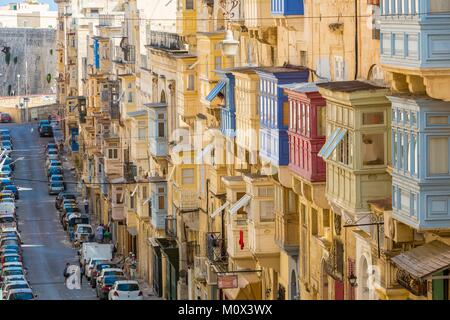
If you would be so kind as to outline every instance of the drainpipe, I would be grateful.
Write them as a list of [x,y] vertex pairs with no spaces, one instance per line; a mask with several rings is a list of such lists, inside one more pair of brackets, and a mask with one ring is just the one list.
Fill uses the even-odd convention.
[[355,71],[354,80],[356,80],[358,76],[359,62],[359,56],[358,39],[359,35],[358,28],[358,0],[355,0],[354,2],[355,18],[355,40],[354,38],[355,46]]

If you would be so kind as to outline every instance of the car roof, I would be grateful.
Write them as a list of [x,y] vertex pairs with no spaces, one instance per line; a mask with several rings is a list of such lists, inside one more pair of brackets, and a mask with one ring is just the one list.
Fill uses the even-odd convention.
[[139,285],[139,282],[134,280],[118,280],[117,283],[120,284],[135,284]]
[[119,271],[123,272],[123,270],[119,268],[106,268],[102,269],[102,272],[113,271]]
[[29,285],[28,280],[27,282],[24,278],[23,280],[19,280],[11,281],[4,284],[9,285],[22,284],[26,284]]
[[17,256],[21,257],[21,255],[17,253],[6,253],[8,254],[4,254],[3,257]]
[[14,261],[16,262],[8,262],[3,264],[3,268],[9,267],[12,266],[19,266],[17,265],[23,266],[23,263],[18,261]]
[[16,289],[13,289],[9,291],[9,294],[20,293],[32,293],[32,289],[28,288],[20,288]]
[[14,266],[6,266],[2,268],[2,271],[7,270],[12,270],[10,271],[15,270],[23,270],[23,268],[22,267]]

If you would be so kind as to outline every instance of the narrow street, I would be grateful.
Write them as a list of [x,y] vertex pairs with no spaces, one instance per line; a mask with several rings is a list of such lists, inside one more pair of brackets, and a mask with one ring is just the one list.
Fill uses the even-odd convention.
[[[38,295],[38,300],[59,300],[96,299],[95,291],[88,286],[84,278],[82,290],[70,290],[65,287],[64,282],[63,271],[66,261],[73,264],[78,262],[77,252],[72,246],[58,219],[58,215],[54,203],[55,196],[48,195],[45,168],[45,155],[44,151],[45,145],[54,138],[40,138],[36,128],[36,123],[19,125],[9,125],[4,127],[10,128],[14,143],[13,159],[24,158],[16,163],[15,178],[16,185],[21,188],[20,199],[17,203],[18,207],[19,226],[24,243],[23,248],[25,265],[28,270],[29,280],[34,293]],[[64,167],[64,174],[66,181],[76,181],[65,162]],[[69,190],[75,190],[75,184],[67,184]]]

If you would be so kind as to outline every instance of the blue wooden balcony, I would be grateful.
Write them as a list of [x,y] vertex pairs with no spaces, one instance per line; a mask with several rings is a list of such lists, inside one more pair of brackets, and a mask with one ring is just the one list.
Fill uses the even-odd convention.
[[381,44],[381,61],[384,66],[395,68],[412,68],[416,69],[439,68],[450,69],[450,1],[423,0],[380,0],[381,14],[380,20]]
[[167,183],[164,178],[160,177],[149,177],[151,187],[150,192],[150,198],[145,201],[150,201],[150,217],[151,223],[155,229],[162,230],[165,228],[165,222],[167,215],[167,205],[168,207],[167,198]]
[[149,150],[150,154],[156,157],[166,157],[168,153],[168,138],[167,115],[167,103],[149,103],[144,105],[149,111],[148,115],[149,123]]
[[304,5],[303,0],[271,0],[271,14],[274,15],[280,15],[284,16],[295,15],[303,15],[304,13]]

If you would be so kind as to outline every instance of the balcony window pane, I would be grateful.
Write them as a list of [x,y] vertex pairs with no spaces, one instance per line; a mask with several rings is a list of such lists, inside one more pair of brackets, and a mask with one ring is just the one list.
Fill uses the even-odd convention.
[[188,75],[188,83],[187,90],[190,91],[194,91],[195,89],[195,76],[193,74],[189,74],[191,75]]
[[448,137],[429,137],[428,146],[428,171],[430,175],[436,175],[447,174],[449,173],[448,156]]
[[283,105],[283,126],[288,126],[289,124],[289,104],[288,102],[284,102]]
[[372,112],[368,113],[363,113],[363,125],[374,125],[383,124],[384,122],[384,113],[382,112]]
[[311,213],[311,234],[313,235],[317,235],[318,233],[318,214],[316,209],[312,208]]
[[430,13],[433,14],[449,14],[450,12],[450,3],[449,1],[437,0],[430,0]]
[[193,184],[194,182],[194,169],[182,169],[182,183],[183,185],[188,184]]
[[165,136],[165,124],[161,122],[159,122],[158,125],[158,137],[160,138],[164,138]]
[[430,125],[448,125],[448,116],[428,116],[427,119],[427,124]]
[[160,210],[164,210],[165,208],[165,197],[163,196],[158,196],[158,209]]
[[363,165],[380,165],[384,164],[384,134],[363,134],[362,138],[363,142],[362,150],[363,154]]
[[260,204],[260,221],[263,222],[269,222],[274,221],[274,202],[272,201],[261,201]]
[[146,138],[147,133],[147,129],[145,128],[138,128],[138,140],[145,140]]
[[326,134],[326,107],[324,106],[320,107],[317,107],[317,136],[325,136]]
[[194,8],[194,0],[184,0],[186,1],[186,5],[185,9],[188,10],[193,10]]

